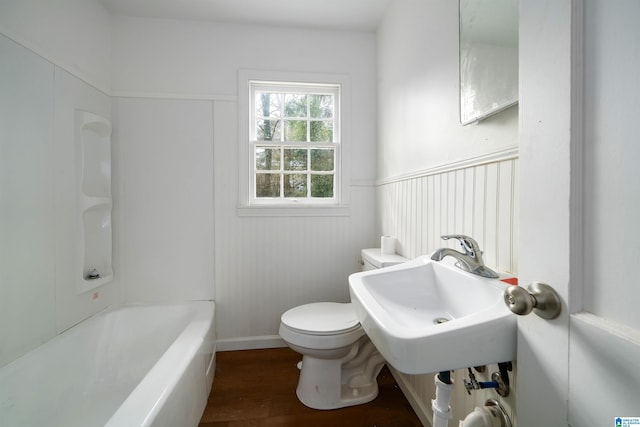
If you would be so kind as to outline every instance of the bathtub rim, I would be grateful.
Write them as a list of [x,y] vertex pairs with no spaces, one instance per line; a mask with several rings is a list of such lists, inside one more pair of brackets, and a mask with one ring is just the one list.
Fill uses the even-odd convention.
[[[172,392],[178,383],[199,388],[193,388],[200,399],[204,397],[203,410],[211,388],[200,387],[200,380],[196,383],[191,375],[186,382],[180,382],[183,370],[193,361],[189,372],[193,374],[195,365],[203,365],[201,375],[207,385],[213,381],[214,370],[210,370],[211,378],[204,372],[207,365],[215,367],[216,335],[214,300],[198,300],[194,301],[159,302],[141,302],[111,305],[90,316],[16,359],[0,368],[0,378],[5,376],[11,380],[0,389],[0,396],[9,399],[0,401],[0,419],[3,419],[2,409],[4,404],[10,404],[14,396],[10,382],[22,379],[22,384],[36,384],[39,377],[30,367],[32,363],[41,363],[43,357],[51,358],[50,351],[58,352],[61,344],[87,330],[92,330],[96,324],[101,326],[104,319],[114,315],[119,316],[119,311],[130,309],[151,309],[156,314],[162,313],[162,309],[184,308],[187,318],[177,334],[159,354],[159,358],[145,371],[141,380],[123,397],[118,406],[112,408],[99,423],[104,426],[150,426],[155,420],[159,421],[165,418],[166,412],[160,417],[156,417],[163,409],[163,405],[171,398]],[[153,393],[149,392],[149,379],[152,373],[156,373],[154,377],[157,382],[166,381],[162,386],[153,385]],[[120,423],[112,423],[117,414],[126,414],[128,418],[120,418]],[[18,394],[18,406],[24,406],[21,390]],[[59,386],[46,400],[51,400],[51,396],[58,396]],[[146,402],[137,401],[133,406],[130,401],[137,398]],[[176,408],[176,402],[168,404],[172,408]],[[127,413],[122,407],[133,409]],[[162,369],[167,369],[166,374],[162,374]],[[168,352],[171,360],[167,361]],[[32,420],[28,416],[26,421]],[[37,425],[30,423],[26,425]]]
[[157,303],[138,303],[113,306],[113,311],[128,307],[154,307],[161,306],[194,305],[196,309],[196,313],[191,321],[147,373],[143,379],[126,398],[103,427],[119,427],[123,425],[146,427],[151,426],[181,379],[183,374],[199,353],[209,353],[209,349],[215,358],[215,300],[192,301]]

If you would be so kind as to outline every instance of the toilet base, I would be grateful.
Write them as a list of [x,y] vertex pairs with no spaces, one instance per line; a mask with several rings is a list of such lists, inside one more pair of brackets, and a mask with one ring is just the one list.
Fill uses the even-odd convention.
[[318,396],[311,396],[303,389],[302,391],[299,386],[296,390],[296,394],[301,403],[310,408],[320,410],[331,410],[364,404],[373,401],[378,395],[378,386],[375,381],[373,384],[357,388],[353,388],[346,386],[341,386],[340,398],[336,400],[323,398]]
[[378,394],[377,376],[386,362],[366,336],[353,346],[345,357],[338,359],[321,359],[304,354],[296,393],[297,397],[304,405],[314,409],[328,410],[363,404],[374,400]]

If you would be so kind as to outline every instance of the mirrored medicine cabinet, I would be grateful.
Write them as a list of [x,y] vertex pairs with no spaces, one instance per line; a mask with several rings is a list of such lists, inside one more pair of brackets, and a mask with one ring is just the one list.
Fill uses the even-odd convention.
[[476,122],[517,104],[518,100],[518,0],[459,0],[459,65],[460,87],[460,121],[464,125]]

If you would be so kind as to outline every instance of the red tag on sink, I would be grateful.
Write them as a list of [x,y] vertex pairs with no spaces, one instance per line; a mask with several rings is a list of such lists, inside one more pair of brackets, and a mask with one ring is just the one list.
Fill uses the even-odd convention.
[[509,278],[501,279],[501,281],[511,285],[518,285],[518,278],[516,277],[511,277],[513,278]]

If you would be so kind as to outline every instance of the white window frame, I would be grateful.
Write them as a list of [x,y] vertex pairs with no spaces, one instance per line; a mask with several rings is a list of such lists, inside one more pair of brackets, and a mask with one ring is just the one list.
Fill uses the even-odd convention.
[[[349,216],[348,194],[349,174],[348,166],[349,116],[349,96],[350,88],[348,76],[336,74],[284,72],[254,70],[240,70],[239,75],[239,172],[240,187],[238,214],[244,216]],[[255,198],[255,146],[262,145],[260,141],[256,141],[254,116],[255,109],[252,83],[260,90],[270,86],[284,90],[290,88],[294,91],[306,87],[337,87],[334,109],[335,121],[333,147],[335,151],[334,180],[334,197],[329,199],[317,198]],[[312,147],[314,143],[306,143]],[[280,143],[286,146],[286,142]]]

